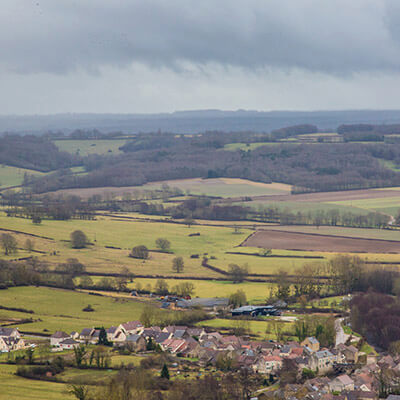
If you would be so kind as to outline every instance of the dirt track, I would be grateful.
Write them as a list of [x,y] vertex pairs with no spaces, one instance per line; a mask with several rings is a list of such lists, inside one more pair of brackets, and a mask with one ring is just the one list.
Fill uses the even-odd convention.
[[336,236],[312,234],[273,230],[275,231],[262,230],[258,230],[243,242],[241,246],[269,248],[270,249],[277,249],[307,251],[337,252],[348,253],[400,253],[400,241],[395,241]]

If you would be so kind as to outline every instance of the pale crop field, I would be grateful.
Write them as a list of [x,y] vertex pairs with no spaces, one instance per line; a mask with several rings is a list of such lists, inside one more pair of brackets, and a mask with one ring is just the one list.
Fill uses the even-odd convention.
[[276,195],[289,194],[291,189],[290,185],[278,183],[268,183],[256,182],[244,179],[224,178],[207,179],[195,178],[193,179],[171,180],[170,181],[149,183],[140,187],[143,189],[160,189],[163,185],[167,184],[171,187],[176,187],[186,192],[190,192],[192,194],[202,194],[210,196],[225,197],[251,196],[264,195]]

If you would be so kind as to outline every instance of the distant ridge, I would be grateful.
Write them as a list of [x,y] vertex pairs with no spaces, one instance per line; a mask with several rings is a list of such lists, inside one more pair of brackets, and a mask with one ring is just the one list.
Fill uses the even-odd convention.
[[101,114],[77,113],[48,115],[0,116],[0,133],[8,132],[42,134],[50,130],[69,132],[76,129],[97,129],[105,133],[119,131],[126,133],[151,132],[158,131],[182,133],[195,133],[210,130],[235,131],[249,131],[266,132],[286,126],[309,123],[317,125],[322,130],[335,130],[339,124],[360,123],[385,124],[400,123],[400,110],[357,110],[335,111],[272,111],[268,112],[249,110],[225,111],[212,109],[208,110],[177,111],[172,113],[146,114]]

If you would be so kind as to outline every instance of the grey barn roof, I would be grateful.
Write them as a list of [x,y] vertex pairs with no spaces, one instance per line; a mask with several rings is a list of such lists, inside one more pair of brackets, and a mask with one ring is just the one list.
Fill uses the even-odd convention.
[[195,299],[187,300],[180,300],[176,303],[178,307],[187,308],[199,306],[206,307],[211,307],[228,306],[229,302],[229,298],[193,298]]

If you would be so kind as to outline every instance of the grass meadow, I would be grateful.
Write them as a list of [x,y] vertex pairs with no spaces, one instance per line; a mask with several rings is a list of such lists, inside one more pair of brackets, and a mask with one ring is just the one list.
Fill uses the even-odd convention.
[[116,140],[56,140],[52,142],[61,150],[73,154],[78,154],[82,156],[85,156],[93,154],[105,154],[109,153],[114,154],[118,154],[122,152],[118,149],[126,143],[126,139]]
[[29,175],[33,175],[38,176],[45,175],[45,173],[33,170],[4,165],[0,165],[0,188],[4,188],[9,187],[21,185],[23,182],[25,173]]
[[57,400],[72,399],[75,398],[67,393],[67,385],[63,384],[36,380],[28,380],[24,378],[16,376],[15,374],[17,367],[14,365],[0,364],[0,400],[44,400],[42,399],[51,400]]
[[[146,304],[132,299],[119,299],[101,296],[95,296],[80,292],[42,287],[18,287],[0,291],[0,304],[15,308],[21,308],[32,310],[34,314],[4,310],[0,310],[0,320],[5,320],[13,318],[31,318],[35,321],[19,326],[20,330],[41,333],[52,333],[59,329],[67,332],[78,331],[85,327],[107,327],[139,318]],[[89,304],[94,308],[94,312],[85,312],[81,310]]]

